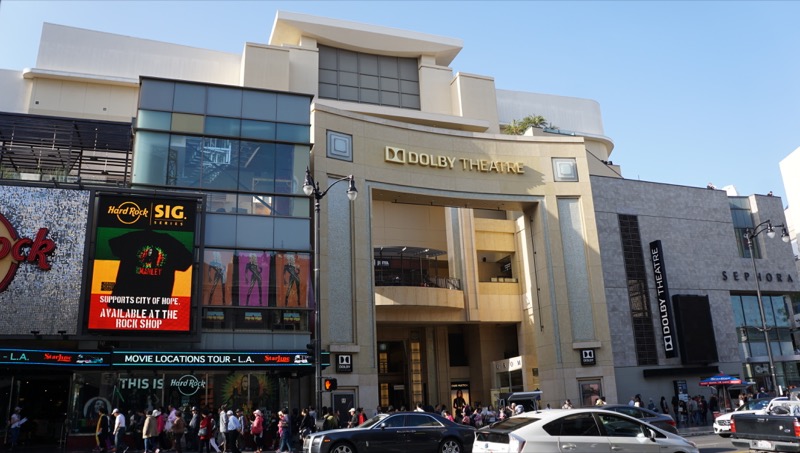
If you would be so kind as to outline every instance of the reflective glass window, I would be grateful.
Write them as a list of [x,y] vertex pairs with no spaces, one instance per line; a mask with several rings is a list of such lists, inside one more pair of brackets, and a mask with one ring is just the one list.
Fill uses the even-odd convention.
[[172,114],[169,112],[165,112],[146,110],[139,110],[137,116],[136,124],[137,128],[152,129],[169,131],[170,129]]
[[274,230],[276,245],[282,248],[295,249],[310,249],[310,219],[289,218],[275,217]]
[[201,187],[206,189],[225,190],[238,190],[238,170],[239,142],[236,140],[206,137],[202,139],[200,152],[202,157],[202,180]]
[[204,117],[201,115],[186,114],[178,113],[172,113],[172,131],[177,132],[203,134],[204,126]]
[[226,118],[209,116],[205,118],[205,123],[204,132],[209,135],[215,135],[233,137],[239,137],[241,121],[235,118]]
[[180,83],[176,83],[173,108],[175,112],[205,114],[206,94],[206,90],[205,86],[192,84]]
[[275,173],[276,145],[273,143],[267,143],[244,140],[240,142],[239,177],[240,190],[248,192],[271,193],[275,193]]
[[208,102],[207,103],[206,113],[210,115],[234,117],[240,117],[242,110],[242,90],[239,88],[234,88],[210,86],[207,89]]
[[237,205],[237,195],[234,193],[229,193],[209,192],[207,195],[207,204],[206,208],[208,213],[234,213]]
[[136,135],[134,146],[133,161],[133,169],[132,182],[135,184],[149,184],[162,185],[167,184],[167,163],[169,152],[169,135],[163,133],[139,131]]
[[303,195],[302,186],[305,176],[305,171],[309,164],[310,150],[308,146],[279,144],[276,148],[276,158],[275,191],[277,193]]
[[241,138],[248,138],[264,140],[275,140],[276,136],[276,124],[272,122],[246,120],[242,120],[241,125]]
[[310,140],[310,127],[306,125],[302,125],[277,123],[276,138],[279,141],[284,141],[300,143],[308,143]]
[[310,108],[311,98],[302,96],[283,94],[277,94],[277,105],[278,121],[285,122],[303,124],[309,124],[310,118]]
[[170,158],[167,164],[170,177],[170,182],[168,185],[197,188],[201,187],[202,171],[202,137],[178,135],[172,135],[170,139]]
[[277,116],[277,94],[257,91],[245,90],[243,93],[241,118],[270,121],[276,120]]
[[162,110],[168,111],[172,110],[174,91],[174,82],[147,79],[142,81],[141,85],[139,103],[139,107],[143,109]]

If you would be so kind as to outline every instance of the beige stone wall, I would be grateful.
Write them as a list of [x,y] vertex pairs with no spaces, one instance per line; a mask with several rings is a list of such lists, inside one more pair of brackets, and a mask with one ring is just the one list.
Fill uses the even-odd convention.
[[[454,322],[475,326],[479,332],[498,323],[507,323],[518,336],[526,389],[540,387],[555,401],[565,398],[578,400],[578,378],[600,376],[613,380],[611,353],[591,191],[589,185],[587,155],[581,137],[518,137],[460,132],[410,125],[346,112],[316,104],[314,115],[315,129],[314,168],[317,181],[329,176],[354,174],[360,195],[354,206],[356,256],[358,332],[369,332],[368,324],[374,322],[381,331],[388,325],[436,326]],[[432,240],[446,239],[450,259],[451,272],[462,278],[463,309],[448,307],[454,301],[434,302],[437,298],[370,287],[367,281],[373,270],[372,248],[381,241],[400,241],[427,246]],[[584,227],[587,267],[598,358],[602,366],[582,368],[572,337],[556,198],[562,197],[578,198]],[[440,368],[438,389],[446,387],[449,381],[467,378],[475,386],[476,398],[488,401],[492,375],[484,376],[487,365],[503,355],[483,344],[475,345],[477,368]],[[481,283],[482,262],[477,251],[485,249],[511,254],[518,283]],[[353,135],[353,163],[326,158],[324,137],[326,129]],[[580,177],[578,182],[553,182],[552,157],[574,157]],[[443,210],[442,205],[509,210],[511,221],[473,217],[471,209]],[[492,163],[521,163],[520,172],[499,171]],[[446,230],[441,232],[441,221],[430,222],[431,212],[442,213]],[[376,337],[362,336],[358,340],[362,345],[376,342]],[[378,373],[368,362],[363,362],[360,371]],[[394,148],[394,160],[387,161],[386,147]],[[395,162],[399,149],[406,154],[404,163]],[[539,369],[539,376],[533,376],[532,369]],[[334,257],[330,257],[329,265],[336,265]],[[416,298],[426,302],[410,302]]]

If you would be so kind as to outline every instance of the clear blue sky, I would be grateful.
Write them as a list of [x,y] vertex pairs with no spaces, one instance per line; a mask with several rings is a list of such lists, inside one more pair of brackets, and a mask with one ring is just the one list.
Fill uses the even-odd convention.
[[800,1],[730,1],[579,1],[444,1],[440,2],[386,1],[120,1],[69,1],[1,0],[0,5],[0,68],[18,70],[34,66],[43,21],[48,22],[241,54],[245,41],[267,43],[277,10],[298,12],[462,39],[465,47],[450,66],[456,71],[492,76],[498,88],[594,99],[601,105],[606,135],[616,143],[610,160],[622,166],[625,178],[703,187],[710,181],[718,187],[733,184],[742,195],[772,191],[782,197],[784,192],[778,163],[800,144]]

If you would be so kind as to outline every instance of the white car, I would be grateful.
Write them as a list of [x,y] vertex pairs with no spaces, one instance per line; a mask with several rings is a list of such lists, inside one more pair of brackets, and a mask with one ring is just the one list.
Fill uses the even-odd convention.
[[765,413],[765,410],[771,401],[777,401],[786,400],[789,398],[783,397],[778,397],[776,398],[763,398],[751,400],[740,406],[734,411],[719,415],[713,422],[713,426],[714,432],[722,437],[730,437],[731,435],[730,428],[731,418],[734,414],[757,413]]
[[492,424],[476,431],[472,453],[525,453],[598,452],[609,453],[613,452],[650,453],[699,453],[697,446],[692,442],[632,417],[619,413],[596,408],[584,409],[554,409],[524,413]]

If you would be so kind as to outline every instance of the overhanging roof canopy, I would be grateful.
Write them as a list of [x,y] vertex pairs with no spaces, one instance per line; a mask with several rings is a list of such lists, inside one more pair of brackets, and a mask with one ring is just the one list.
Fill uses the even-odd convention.
[[115,122],[0,112],[0,168],[17,173],[29,173],[42,175],[42,181],[48,181],[48,177],[67,176],[79,177],[83,180],[112,181],[126,182],[130,173],[132,142],[131,123]]

